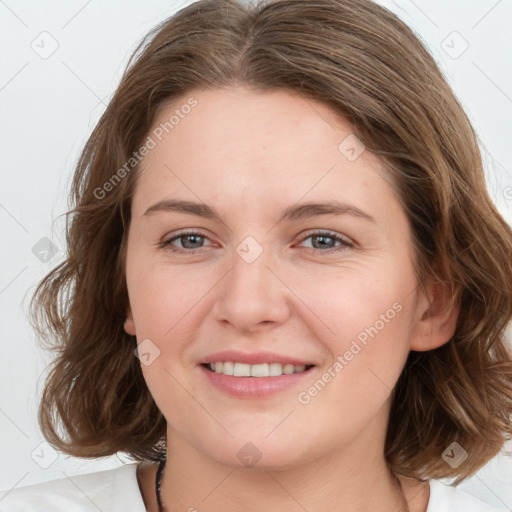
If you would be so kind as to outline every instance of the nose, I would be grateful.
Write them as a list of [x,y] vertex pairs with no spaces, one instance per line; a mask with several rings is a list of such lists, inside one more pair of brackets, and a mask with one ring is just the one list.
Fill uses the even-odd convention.
[[[290,317],[291,299],[293,294],[287,284],[285,279],[280,275],[279,268],[270,250],[265,250],[253,240],[246,245],[242,243],[233,254],[233,263],[231,268],[216,288],[216,297],[214,309],[214,315],[217,321],[230,324],[239,331],[245,333],[258,331],[264,326],[271,328],[283,323]],[[261,251],[254,261],[254,255]]]

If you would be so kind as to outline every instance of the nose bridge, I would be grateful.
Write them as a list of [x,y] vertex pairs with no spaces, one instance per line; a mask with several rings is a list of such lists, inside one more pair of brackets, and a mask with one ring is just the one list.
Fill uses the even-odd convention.
[[263,298],[268,297],[273,286],[270,281],[275,278],[268,268],[272,266],[272,250],[269,246],[270,238],[259,234],[258,239],[254,236],[248,234],[235,248],[235,253],[233,256],[233,268],[230,278],[229,286],[235,293],[243,298],[250,298],[254,308],[258,306],[258,301],[264,302]]
[[263,322],[281,322],[286,319],[288,308],[285,293],[286,289],[271,269],[275,266],[272,248],[268,246],[272,237],[257,236],[259,240],[254,236],[248,235],[235,248],[232,261],[232,268],[223,281],[222,289],[217,298],[216,305],[216,312],[218,319],[226,320],[240,328],[249,329]]

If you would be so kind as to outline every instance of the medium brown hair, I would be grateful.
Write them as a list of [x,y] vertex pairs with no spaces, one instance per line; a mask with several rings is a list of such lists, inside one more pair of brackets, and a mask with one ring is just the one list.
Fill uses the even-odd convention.
[[[284,89],[324,103],[353,124],[357,137],[385,162],[412,229],[415,268],[420,284],[429,276],[449,283],[460,309],[455,335],[444,346],[425,352],[411,352],[394,391],[385,446],[386,461],[394,473],[420,478],[458,477],[457,483],[470,476],[497,454],[512,431],[512,359],[505,343],[505,329],[512,315],[512,231],[495,207],[487,191],[478,142],[467,116],[432,58],[418,38],[396,15],[368,0],[271,0],[252,4],[234,0],[203,0],[187,6],[152,30],[134,52],[116,92],[81,153],[72,182],[70,210],[66,216],[67,257],[39,285],[31,302],[33,323],[56,353],[40,404],[39,421],[46,439],[56,448],[78,457],[101,457],[124,451],[135,460],[156,460],[165,453],[166,422],[150,394],[134,351],[137,340],[122,329],[128,300],[125,273],[126,240],[130,219],[131,200],[140,166],[125,167],[147,138],[157,114],[166,105],[198,88],[242,86],[261,91]],[[454,441],[468,451],[468,459],[456,469],[449,466],[441,454]]]

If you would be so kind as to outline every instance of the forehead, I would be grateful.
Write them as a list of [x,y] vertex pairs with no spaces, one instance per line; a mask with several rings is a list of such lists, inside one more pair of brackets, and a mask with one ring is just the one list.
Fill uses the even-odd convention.
[[139,210],[151,202],[164,198],[167,193],[196,201],[216,202],[264,207],[299,201],[302,197],[310,201],[333,199],[358,201],[370,203],[393,195],[382,162],[363,147],[354,134],[352,125],[326,105],[286,90],[254,91],[243,88],[194,90],[161,108],[149,134],[156,143],[144,160],[134,199],[134,209]]
[[[323,103],[303,97],[292,91],[280,89],[262,92],[239,87],[235,88],[196,90],[175,100],[161,108],[152,130],[160,130],[162,142],[149,156],[148,161],[153,157],[158,157],[173,145],[175,150],[179,146],[182,155],[192,159],[206,154],[215,160],[230,159],[249,163],[256,160],[263,166],[284,160],[293,161],[323,151],[339,140],[340,136],[352,134],[353,128],[348,122]],[[195,103],[194,107],[186,108],[191,101]],[[166,148],[165,140],[171,142]]]

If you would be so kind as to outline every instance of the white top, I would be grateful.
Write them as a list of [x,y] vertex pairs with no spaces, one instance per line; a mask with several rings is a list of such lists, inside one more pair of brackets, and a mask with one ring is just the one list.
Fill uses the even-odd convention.
[[[137,463],[130,463],[114,469],[70,477],[0,492],[0,512],[98,512],[98,510],[112,512],[146,512],[136,474]],[[427,512],[495,512],[508,510],[505,508],[495,508],[456,488],[444,484],[437,480],[430,480],[430,496]]]

